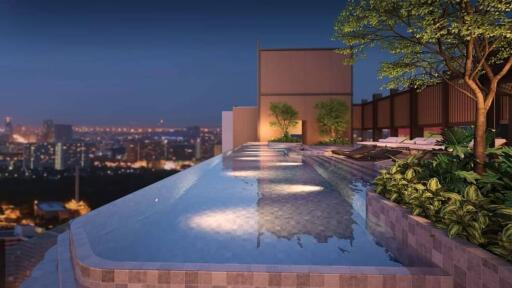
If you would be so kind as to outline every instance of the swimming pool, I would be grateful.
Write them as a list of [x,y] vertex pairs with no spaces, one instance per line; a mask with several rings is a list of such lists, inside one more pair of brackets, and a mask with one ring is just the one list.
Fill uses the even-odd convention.
[[388,267],[402,266],[385,248],[381,246],[367,229],[364,211],[353,208],[365,206],[354,202],[364,200],[365,184],[347,179],[343,194],[319,174],[314,168],[303,161],[302,156],[281,148],[274,148],[264,145],[245,145],[229,154],[216,157],[93,211],[72,224],[84,232],[86,240],[95,256],[108,261],[125,262],[237,264],[260,265],[383,266]]

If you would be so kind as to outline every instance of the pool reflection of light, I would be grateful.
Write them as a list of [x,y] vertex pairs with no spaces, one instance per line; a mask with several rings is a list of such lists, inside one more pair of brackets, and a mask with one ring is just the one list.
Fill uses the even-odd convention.
[[223,209],[206,211],[193,215],[186,220],[186,224],[193,229],[209,232],[226,233],[239,236],[250,233],[256,230],[258,215],[254,209],[246,208],[231,208],[229,209]]
[[239,171],[230,171],[226,172],[227,175],[235,177],[258,177],[262,175],[261,171],[251,170],[241,170]]
[[323,191],[325,189],[321,186],[312,185],[292,184],[270,184],[269,187],[270,188],[268,194],[274,195],[289,194],[305,194]]
[[274,166],[298,166],[303,165],[303,163],[297,162],[277,162],[273,163],[269,163],[269,165]]
[[272,156],[282,156],[283,154],[284,153],[276,152],[271,152],[273,151],[265,152],[249,151],[245,151],[244,154],[253,154],[257,155]]

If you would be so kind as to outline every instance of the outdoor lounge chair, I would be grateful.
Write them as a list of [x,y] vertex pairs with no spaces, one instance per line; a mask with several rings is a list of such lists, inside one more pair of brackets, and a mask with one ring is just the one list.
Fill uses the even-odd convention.
[[394,149],[380,148],[366,153],[355,154],[353,155],[347,155],[347,158],[348,157],[355,160],[364,161],[378,161],[390,159],[402,153],[402,151]]
[[361,146],[352,150],[347,151],[341,150],[332,150],[331,152],[336,155],[344,156],[348,157],[357,155],[361,154],[362,155],[368,153],[377,149],[376,146]]
[[395,147],[399,146],[396,144],[399,144],[406,140],[408,138],[402,137],[389,137],[384,139],[380,139],[377,141],[369,141],[357,142],[357,144],[364,145],[373,145],[381,147]]

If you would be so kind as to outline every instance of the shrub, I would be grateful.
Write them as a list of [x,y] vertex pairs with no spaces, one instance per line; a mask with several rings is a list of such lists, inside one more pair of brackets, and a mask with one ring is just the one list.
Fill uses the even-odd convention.
[[298,113],[292,106],[286,103],[276,102],[271,102],[270,105],[270,110],[271,116],[275,119],[269,123],[273,127],[277,127],[281,130],[282,134],[282,138],[287,139],[291,138],[288,130],[294,127],[299,123],[297,122]]
[[316,119],[318,123],[320,134],[330,137],[328,141],[334,144],[341,144],[343,141],[343,136],[346,131],[349,124],[348,118],[349,112],[349,107],[344,101],[337,99],[329,99],[329,100],[317,102],[315,105],[317,111],[317,115]]
[[374,182],[375,186],[375,192],[394,202],[402,205],[410,210],[412,214],[424,217],[432,221],[437,227],[446,229],[450,237],[460,236],[512,262],[512,147],[507,147],[488,149],[487,156],[490,160],[486,164],[486,172],[481,176],[472,171],[474,157],[471,150],[460,146],[466,146],[472,138],[465,138],[471,130],[454,130],[448,131],[443,131],[443,143],[448,147],[447,151],[434,154],[412,156],[404,160],[397,160],[388,170],[382,170]]

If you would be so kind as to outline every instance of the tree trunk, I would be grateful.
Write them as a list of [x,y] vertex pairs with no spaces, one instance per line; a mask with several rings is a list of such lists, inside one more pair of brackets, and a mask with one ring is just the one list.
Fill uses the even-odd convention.
[[475,130],[473,150],[475,157],[475,164],[474,171],[481,175],[485,172],[485,168],[484,164],[486,161],[486,153],[485,155],[486,147],[486,129],[487,123],[485,106],[477,103],[475,127]]

